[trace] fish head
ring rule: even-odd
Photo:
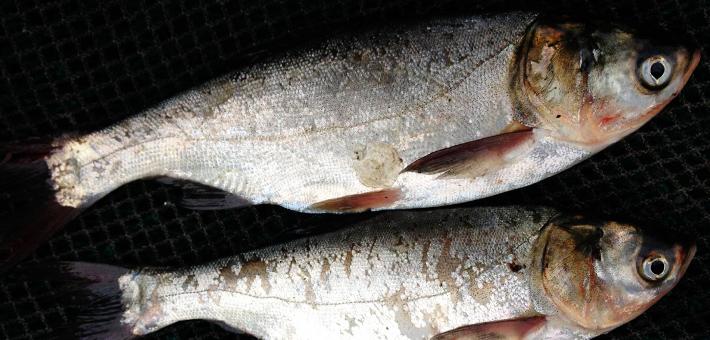
[[[588,331],[601,334],[629,321],[641,314],[675,286],[684,273],[695,253],[694,242],[673,239],[671,235],[656,237],[632,225],[614,222],[603,222],[589,221],[581,216],[555,218],[547,227],[540,268],[542,289],[562,318]]]
[[[686,83],[699,61],[700,51],[688,44],[676,43],[669,39],[644,37],[629,29],[618,25],[603,23],[561,22],[541,20],[531,26],[526,37],[519,47],[511,81],[513,100],[516,107],[516,118],[525,125],[549,129],[555,137],[584,145],[597,152],[636,130],[654,116],[677,95]]]

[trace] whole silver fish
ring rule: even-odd
[[[181,320],[204,319],[218,323],[227,328],[270,340],[365,339],[410,340],[559,339],[590,339],[631,320],[647,309],[679,282],[695,252],[694,244],[655,238],[632,225],[561,214],[551,209],[526,207],[490,208],[486,207],[385,213],[354,227],[245,253],[205,265],[176,270],[146,268],[137,270],[84,263],[61,263],[57,267],[39,268],[34,273],[52,279],[86,280],[85,291],[76,295],[88,314],[76,335],[82,339],[128,339],[153,332]]]
[[[252,204],[271,203],[302,212],[430,207],[464,202],[531,184],[567,168],[639,128],[680,91],[698,61],[698,52],[682,46],[655,45],[625,32],[599,30],[576,23],[535,24],[536,14],[516,13],[497,16],[437,20],[410,26],[394,26],[353,36],[343,36],[263,62],[176,97],[143,114],[108,129],[85,136],[56,141],[57,150],[47,160],[59,204],[78,208],[135,179],[163,176],[192,181],[229,192]],[[518,130],[516,135],[481,144],[418,165],[418,161],[440,150]],[[388,200],[377,196],[350,204],[319,204],[332,199],[387,190]],[[656,61],[665,67],[660,85],[647,85],[654,76],[641,69]]]
[[[260,62],[167,101],[139,115],[104,130],[82,136],[66,136],[55,140],[50,147],[15,147],[0,167],[0,186],[13,192],[34,193],[34,187],[43,186],[46,204],[32,198],[30,208],[17,210],[0,239],[7,259],[0,258],[0,270],[17,261],[43,239],[83,209],[125,183],[142,178],[166,177],[205,185],[213,189],[198,188],[185,203],[190,207],[208,209],[267,203],[305,212],[337,212],[441,206],[473,200],[532,184],[572,166],[642,126],[678,94],[699,61],[699,51],[671,42],[645,39],[628,30],[615,26],[542,18],[533,13],[512,13],[500,15],[440,19],[408,25],[404,24],[336,36]]]

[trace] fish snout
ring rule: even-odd
[[[699,63],[700,57],[701,57],[701,53],[700,49],[696,48],[692,48],[687,51],[693,51],[691,56],[688,58],[689,62],[683,74],[683,84],[687,83],[688,80],[695,69]]]

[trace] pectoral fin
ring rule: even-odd
[[[434,152],[408,165],[402,172],[412,172],[428,174],[440,174],[439,178],[476,178],[499,170],[506,165],[514,162],[521,156],[532,150],[537,140],[533,129],[506,133],[458,145]]]
[[[331,199],[316,203],[310,206],[310,210],[326,212],[361,212],[373,209],[386,207],[392,204],[401,198],[403,193],[400,188],[391,188],[382,190],[347,196]]]
[[[465,326],[436,335],[429,340],[523,340],[528,335],[538,330],[544,326],[547,321],[545,316],[536,316],[532,317],[515,319],[493,322]]]

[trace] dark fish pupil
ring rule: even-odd
[[[651,67],[650,71],[652,76],[656,79],[658,79],[662,77],[665,71],[665,68],[661,62],[656,62],[651,65]]]
[[[663,262],[659,260],[656,260],[652,262],[651,267],[651,272],[656,275],[660,275],[664,272],[665,268],[665,266]]]

